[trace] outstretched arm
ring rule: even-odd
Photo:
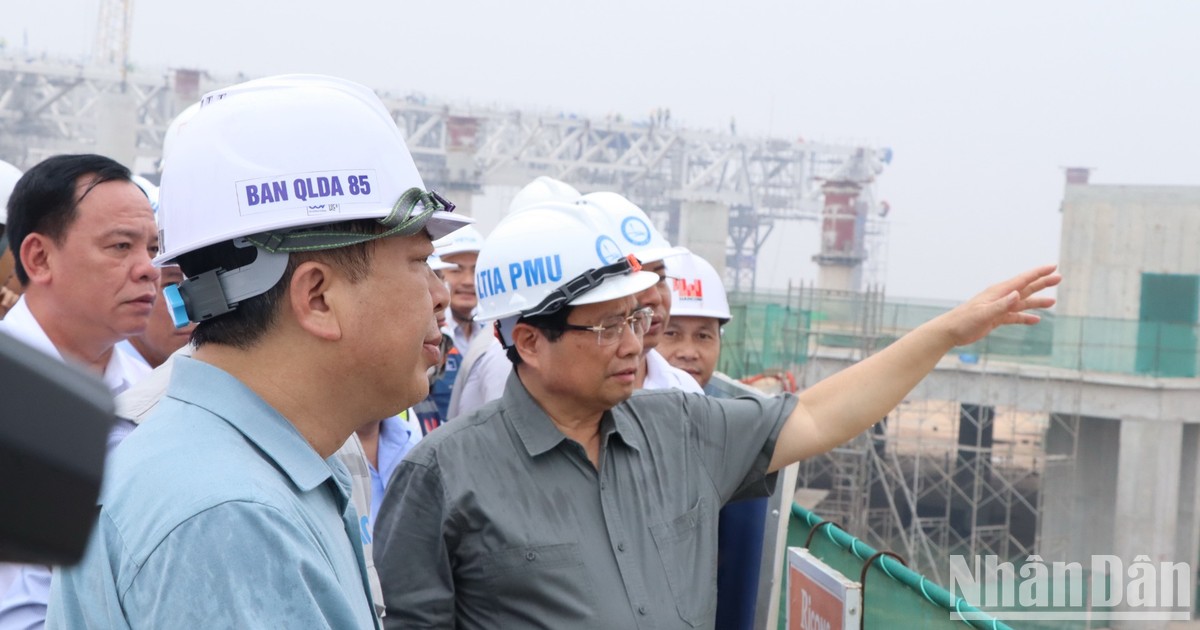
[[[989,288],[965,303],[913,330],[882,351],[820,382],[799,395],[799,401],[780,432],[769,468],[772,472],[800,460],[832,449],[864,431],[891,411],[936,365],[939,360],[953,347],[972,343],[984,337],[997,327],[1013,324],[1033,325],[1039,321],[1039,316],[1026,311],[1051,307],[1055,299],[1035,294],[1062,281],[1053,264],[1031,270]]]

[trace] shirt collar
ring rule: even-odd
[[[503,409],[519,436],[527,452],[532,458],[551,450],[567,438],[554,424],[551,419],[523,385],[514,369],[509,375],[503,398]],[[631,420],[621,409],[604,411],[601,421],[602,443],[607,443],[608,436],[614,433],[620,436],[623,442],[638,451],[636,434]]]
[[[643,387],[648,390],[661,389],[666,389],[671,387],[670,379],[669,364],[654,348],[646,353],[646,373]]]
[[[28,345],[45,354],[61,361],[66,360],[48,336],[29,308],[23,295],[4,318],[1,329]],[[101,380],[113,395],[120,394],[151,371],[148,364],[141,364],[132,360],[118,347],[114,346]]]
[[[103,377],[103,381],[110,390],[114,396],[126,391],[137,382],[148,376],[153,369],[143,360],[135,359],[118,348],[114,347]]]
[[[0,323],[0,328],[26,344],[56,359],[63,360],[62,356],[36,319],[28,307],[25,296],[22,295]]]
[[[334,470],[327,460],[322,459],[291,423],[255,393],[230,374],[210,364],[186,356],[175,356],[172,379],[166,393],[167,397],[200,407],[220,417],[254,444],[287,475],[302,492],[308,492],[332,477]],[[342,480],[338,478],[336,485],[344,490]]]

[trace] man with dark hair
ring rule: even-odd
[[[146,195],[130,179],[129,170],[109,158],[96,155],[67,155],[52,157],[34,167],[21,178],[10,197],[6,231],[14,257],[14,271],[25,292],[4,321],[2,329],[44,350],[78,362],[104,376],[115,393],[129,386],[123,363],[112,364],[115,343],[144,331],[155,300],[159,272],[150,262],[159,249],[153,213]]]
[[[206,95],[198,112],[176,135],[163,176],[159,214],[164,251],[156,263],[179,263],[188,280],[164,292],[177,325],[196,321],[193,357],[174,356],[166,396],[110,459],[97,523],[82,563],[55,573],[47,627],[373,628],[380,625],[371,598],[359,515],[352,502],[349,470],[334,454],[363,425],[396,414],[428,394],[427,368],[437,362],[440,333],[431,332],[430,241],[466,224],[439,195],[426,191],[398,128],[377,96],[364,86],[330,77],[291,75],[251,81]]]
[[[99,375],[115,395],[149,373],[149,368],[113,348],[118,342],[144,331],[157,296],[159,273],[151,262],[158,249],[158,237],[151,205],[142,190],[130,180],[130,172],[121,164],[100,155],[59,155],[39,163],[22,176],[9,196],[6,230],[14,260],[14,271],[25,291],[0,324],[0,330],[53,357],[77,363]],[[0,598],[0,627],[38,625],[44,618],[51,574],[47,567],[27,565]],[[123,421],[114,428],[109,444],[115,443],[133,427]]]
[[[495,320],[498,337],[519,357],[501,398],[455,420],[423,439],[398,466],[377,518],[375,548],[390,628],[715,628],[717,510],[728,501],[769,491],[771,474],[791,463],[832,449],[859,434],[892,409],[953,346],[975,342],[1002,324],[1034,324],[1039,318],[1025,310],[1051,306],[1054,301],[1034,294],[1060,282],[1052,266],[1034,269],[995,286],[902,337],[887,348],[793,397],[721,399],[670,389],[636,392],[643,337],[654,319],[634,296],[661,280],[617,247],[614,236],[577,204],[548,203],[509,215],[491,232],[478,258],[479,321]]]

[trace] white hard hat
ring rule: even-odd
[[[267,291],[282,277],[289,252],[336,248],[392,235],[415,234],[424,228],[435,240],[473,221],[450,213],[454,207],[435,193],[427,192],[398,128],[377,96],[365,86],[337,78],[313,75],[286,75],[247,82],[205,95],[186,129],[175,136],[161,184],[159,217],[161,254],[154,261],[160,265],[207,246],[231,242],[237,247],[257,247],[255,261],[237,269],[221,271],[219,279],[200,269],[176,293],[193,291],[192,297],[168,296],[178,324],[184,303],[191,307],[185,316],[196,322],[234,309],[238,301]],[[378,220],[389,229],[378,234],[345,233],[319,228],[324,225],[362,219]]]
[[[480,321],[508,319],[510,323],[519,317],[552,313],[568,305],[584,305],[634,295],[658,282],[658,275],[641,271],[636,261],[624,256],[604,222],[595,221],[595,215],[571,204],[549,202],[529,207],[502,220],[486,241],[478,259],[475,284],[479,302],[475,318]],[[501,331],[506,337],[511,327],[502,323]],[[510,339],[501,340],[508,346]]]
[[[191,105],[173,119],[165,132],[159,166],[160,173],[164,168],[169,154],[173,148],[177,138],[186,127],[190,121],[200,109],[200,103],[198,102]]]
[[[512,213],[533,205],[551,201],[574,202],[582,196],[580,192],[572,186],[559,180],[545,176],[539,176],[519,191],[510,204],[508,213]]]
[[[667,259],[667,275],[672,278],[671,286],[672,302],[670,313],[671,317],[680,316],[711,317],[727,322],[731,319],[731,315],[726,294],[721,277],[716,270],[708,261],[693,253],[689,253]]]
[[[160,192],[162,262],[206,246],[247,236],[357,219],[385,219],[402,208],[395,207],[405,193],[414,187],[424,194],[424,186],[401,135],[380,99],[367,87],[342,79],[313,75],[286,75],[247,82],[205,95],[187,130],[176,138],[170,157],[170,168],[164,171]],[[439,238],[472,220],[443,212],[434,212],[425,225],[434,238]]]
[[[449,269],[455,269],[459,268],[459,265],[443,261],[436,253],[427,257],[427,263],[433,271],[441,271]]]
[[[674,247],[663,237],[643,210],[621,195],[613,192],[594,192],[581,198],[598,206],[607,212],[614,223],[615,232],[624,250],[630,250],[643,264],[657,261],[688,252],[687,248],[680,246]]]
[[[23,173],[16,167],[4,161],[0,161],[0,225],[6,224],[7,218],[7,203],[13,189]]]
[[[150,182],[144,177],[140,175],[132,175],[131,180],[141,188],[146,195],[154,212],[157,214],[159,203],[159,188]]]
[[[466,252],[479,252],[484,242],[484,237],[474,226],[466,226],[434,242],[435,252],[439,257],[443,257]]]

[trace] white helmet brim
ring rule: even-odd
[[[634,251],[634,254],[642,264],[645,264],[660,261],[672,257],[690,253],[686,247],[680,246],[662,248],[652,248],[638,251]]]

